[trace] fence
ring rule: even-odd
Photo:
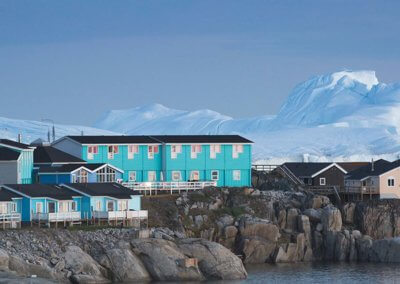
[[[153,193],[157,194],[159,192],[168,192],[171,194],[175,192],[188,191],[192,191],[202,189],[206,187],[217,186],[217,181],[196,181],[194,182],[126,182],[121,184],[135,191],[142,192],[146,194],[152,195]]]

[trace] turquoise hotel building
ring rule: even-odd
[[[107,163],[123,171],[122,182],[168,182],[191,181],[215,181],[218,186],[236,187],[251,186],[251,148],[253,142],[239,135],[148,135],[146,136],[66,136],[55,141],[51,146],[81,159],[89,163]]]

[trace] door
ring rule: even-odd
[[[56,209],[55,205],[55,202],[49,202],[48,205],[48,213],[55,213],[55,207]]]

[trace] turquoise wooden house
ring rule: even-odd
[[[6,139],[0,139],[0,184],[8,183],[23,184],[28,184],[32,183],[33,159],[33,155],[34,147],[21,143]]]
[[[52,222],[61,222],[65,221],[72,222],[81,220],[81,212],[82,196],[79,194],[66,188],[56,185],[30,184],[17,184],[11,185],[2,185],[2,190],[6,190],[23,198],[17,202],[17,209],[22,215],[22,222],[41,221],[49,224]]]
[[[251,151],[252,141],[238,135],[156,135],[154,136],[66,136],[54,142],[53,147],[85,160],[88,164],[95,163],[105,163],[115,166],[124,172],[122,178],[124,182],[168,182],[191,181],[215,181],[218,186],[251,186]]]
[[[10,221],[19,222],[21,221],[22,199],[22,196],[16,193],[8,191],[0,187],[0,224],[4,222],[10,224]]]
[[[92,183],[113,182],[122,181],[123,175],[123,171],[109,164],[97,163],[91,164],[65,164],[57,166],[52,166],[42,167],[38,168],[37,177],[37,182],[44,184],[78,183]]]
[[[90,218],[107,219],[111,219],[115,218],[122,219],[135,217],[133,211],[141,212],[141,195],[117,183],[93,183],[81,184],[75,183],[77,184],[63,184],[62,186],[75,192],[82,196],[82,212],[86,212]],[[147,210],[146,212],[146,218],[147,216]],[[130,215],[129,212],[133,212]]]

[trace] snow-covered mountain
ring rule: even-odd
[[[292,160],[300,160],[307,156],[309,160],[327,161],[332,160],[368,160],[380,157],[388,159],[397,159],[400,153],[400,83],[390,84],[379,83],[374,71],[341,71],[335,73],[314,77],[296,86],[277,114],[236,119],[211,110],[185,111],[168,108],[159,104],[146,105],[124,110],[113,110],[106,113],[95,123],[94,128],[79,126],[56,125],[57,137],[74,134],[79,135],[82,131],[86,134],[108,135],[117,133],[128,134],[241,134],[255,142],[253,153],[254,160],[275,163]],[[22,133],[24,142],[30,142],[38,138],[46,138],[49,124],[41,122],[0,118],[0,137],[15,139],[18,133]]]
[[[5,138],[13,140],[17,139],[18,134],[22,134],[22,142],[26,143],[30,143],[35,140],[40,138],[47,141],[48,130],[52,128],[52,124],[45,122],[25,120],[12,119],[0,117],[0,138]],[[86,135],[106,135],[117,134],[114,132],[85,126],[67,125],[55,124],[55,129],[56,139],[66,135],[81,135],[82,131]]]
[[[379,83],[374,71],[341,71],[335,73],[314,77],[296,86],[276,116],[262,116],[240,119],[235,119],[210,110],[186,111],[171,109],[158,104],[148,105],[131,109],[110,111],[95,123],[95,127],[127,134],[228,134],[235,133],[244,135],[254,141],[254,159],[275,162],[290,160],[299,160],[306,156],[311,160],[368,160],[372,157],[397,158],[400,152],[400,83],[394,84]]]

